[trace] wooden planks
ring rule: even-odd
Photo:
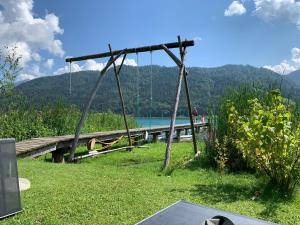
[[[72,144],[74,137],[73,135],[66,135],[62,136],[47,137],[35,138],[19,142],[16,143],[16,154],[20,157],[34,157],[63,148],[69,148]],[[80,143],[87,143],[90,139],[95,138],[99,139],[103,141],[112,140],[119,137],[123,135],[127,135],[127,130],[115,130],[117,131],[97,132],[80,135],[79,139]],[[148,132],[149,134],[153,134],[161,132],[169,131],[169,126],[159,126],[161,127],[144,128],[140,128],[130,129],[131,136],[135,136],[142,133]],[[190,129],[190,124],[184,124],[182,125],[177,125],[174,129]],[[207,124],[197,123],[194,127],[202,127],[207,126]]]

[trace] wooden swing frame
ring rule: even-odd
[[[70,152],[69,161],[73,161],[81,130],[87,117],[91,105],[94,98],[95,97],[103,78],[110,66],[113,65],[114,72],[116,79],[118,90],[122,111],[124,121],[128,138],[129,146],[132,146],[130,133],[126,117],[126,113],[124,100],[119,77],[120,76],[120,72],[127,55],[132,53],[149,52],[160,50],[164,50],[179,68],[179,75],[176,88],[176,94],[175,98],[167,143],[165,156],[164,167],[165,169],[169,164],[171,155],[171,149],[177,112],[182,83],[182,80],[184,83],[188,106],[189,115],[191,126],[193,141],[194,151],[196,155],[198,152],[195,131],[190,98],[189,87],[187,79],[187,72],[184,64],[187,46],[188,47],[194,46],[194,40],[189,40],[181,41],[180,35],[178,38],[178,42],[134,48],[128,48],[121,50],[113,51],[110,44],[108,45],[109,49],[109,52],[70,58],[66,58],[65,61],[71,63],[77,61],[81,61],[91,59],[96,59],[110,57],[105,67],[100,71],[100,75],[89,97],[76,129],[74,140]],[[180,58],[178,58],[170,49],[179,47],[180,53]],[[123,56],[120,66],[117,68],[115,61],[121,56]]]

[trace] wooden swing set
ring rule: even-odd
[[[170,162],[171,152],[171,147],[173,139],[174,130],[182,83],[184,83],[186,93],[189,116],[191,126],[193,145],[195,154],[198,153],[192,110],[188,83],[187,78],[188,74],[184,63],[187,49],[187,47],[194,46],[194,40],[189,40],[181,41],[180,35],[178,38],[178,42],[133,48],[125,48],[127,49],[113,51],[111,46],[109,43],[109,52],[70,58],[66,58],[65,61],[70,63],[77,61],[81,61],[91,59],[96,59],[110,57],[104,68],[100,71],[100,75],[87,101],[80,119],[76,129],[73,143],[70,150],[69,161],[73,161],[81,130],[84,124],[93,100],[98,90],[102,80],[109,68],[113,65],[113,68],[116,79],[118,90],[122,111],[124,121],[127,133],[128,141],[128,148],[132,150],[132,143],[131,136],[126,117],[125,105],[120,80],[120,71],[128,54],[146,52],[151,52],[160,50],[164,50],[171,59],[175,62],[179,69],[179,74],[177,82],[175,100],[171,120],[165,155],[164,166],[163,168],[167,168]],[[170,49],[174,48],[179,48],[180,57],[177,57]],[[121,64],[117,68],[116,60],[121,57],[122,56]]]

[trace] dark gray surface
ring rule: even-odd
[[[21,211],[20,194],[19,189],[18,174],[16,157],[16,153],[15,140],[13,139],[0,139],[0,219],[5,217],[16,213]]]
[[[200,205],[193,204],[183,200],[182,200],[162,210],[150,217],[136,224],[137,225],[203,225],[206,220],[212,218],[216,216],[221,216],[225,217],[229,219],[236,225],[276,225],[276,224],[236,214],[212,208],[205,207]]]

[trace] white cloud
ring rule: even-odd
[[[87,60],[81,67],[78,63],[71,63],[71,72],[76,72],[88,70],[99,71],[103,69],[105,67],[106,63],[98,63],[94,60],[90,59],[91,60]],[[65,66],[60,68],[53,73],[56,75],[57,75],[70,72],[70,66],[68,65]],[[137,64],[135,60],[133,59],[125,59],[124,64],[124,65],[133,66],[137,66]],[[121,57],[116,60],[116,65],[120,65],[122,61]]]
[[[57,75],[65,73],[69,73],[70,71],[71,70],[71,72],[78,72],[83,70],[81,66],[76,63],[72,63],[71,66],[71,68],[70,67],[69,65],[67,65],[58,69],[53,73],[56,75]]]
[[[41,61],[41,56],[37,53],[33,53],[32,55],[32,59],[38,62]]]
[[[246,13],[246,9],[243,4],[239,1],[234,1],[229,5],[228,9],[225,10],[224,15],[225,16],[230,16],[241,15],[245,13]]]
[[[53,69],[52,68],[54,64],[54,60],[52,59],[47,59],[45,63],[44,64],[45,67],[49,69]]]
[[[56,35],[63,34],[63,30],[59,25],[59,19],[56,15],[47,13],[44,18],[34,16],[33,9],[33,0],[0,0],[1,9],[0,12],[0,39],[2,45],[12,46],[16,46],[18,55],[22,56],[21,65],[24,69],[23,73],[27,75],[30,68],[25,67],[33,60],[38,62],[43,59],[39,53],[41,50],[46,51],[53,55],[61,57],[65,54],[60,40],[56,38]]]
[[[59,27],[59,19],[56,15],[52,14],[47,14],[44,19],[40,18],[35,18],[32,11],[33,5],[33,0],[0,0],[0,5],[4,8],[1,12],[2,17],[0,27],[0,38],[2,42],[6,44],[10,44],[18,42],[24,42],[30,47],[33,52],[35,52],[41,49],[46,50],[53,54],[60,56],[63,56],[64,54],[61,41],[55,38],[55,34],[62,34],[64,30]]]
[[[138,66],[135,60],[133,59],[125,59],[124,64],[124,65],[131,66],[135,66],[133,67]],[[119,57],[116,61],[116,65],[120,65],[122,61],[121,57],[120,59]]]
[[[267,22],[278,20],[284,21],[288,21],[296,25],[300,29],[300,0],[252,0],[254,4],[255,9],[253,12],[253,14]],[[236,0],[231,3],[224,13],[225,16],[242,15],[247,11],[244,5],[244,1],[238,1]]]
[[[88,60],[87,60],[84,65],[82,69],[84,70],[88,70],[99,71],[103,69],[105,65],[104,63],[98,63],[94,60],[90,60],[92,59]]]
[[[23,73],[22,73],[18,76],[17,81],[17,82],[20,81],[26,81],[31,80],[37,78],[37,77],[31,74]]]
[[[280,64],[276,65],[267,65],[263,67],[274,71],[280,74],[288,74],[296,70],[300,69],[300,48],[293,48],[291,51],[291,58],[288,60],[283,60]]]
[[[198,36],[197,36],[192,39],[196,42],[202,41],[202,38]]]
[[[44,73],[40,71],[40,69],[39,65],[35,64],[34,64],[29,67],[31,68],[26,71],[28,72],[22,72],[17,78],[17,82],[27,80],[25,81],[30,80],[43,76],[45,76],[45,74]]]
[[[266,21],[270,21],[278,19],[284,19],[297,25],[300,30],[300,2],[296,0],[253,0],[255,5],[255,9],[254,14]]]

